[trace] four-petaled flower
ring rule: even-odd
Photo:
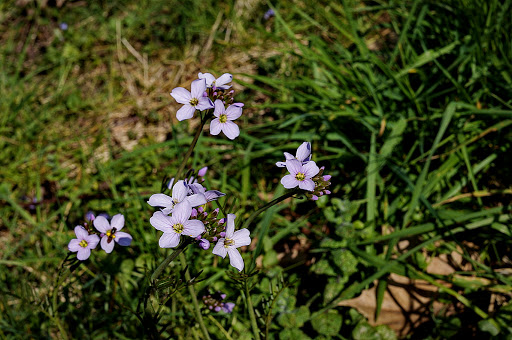
[[[182,87],[178,87],[172,90],[171,95],[177,102],[185,105],[177,111],[176,117],[180,121],[192,118],[196,109],[202,111],[213,108],[213,104],[209,98],[203,96],[206,89],[206,80],[202,79],[198,79],[193,81],[191,85],[191,92]]]
[[[205,79],[206,81],[206,85],[208,88],[213,87],[224,90],[228,89],[232,86],[229,85],[225,85],[232,81],[233,76],[231,74],[227,73],[226,73],[222,75],[218,78],[217,79],[210,73],[203,73],[199,72],[198,74],[198,78],[201,79]]]
[[[220,256],[224,259],[227,253],[230,259],[230,264],[234,267],[240,271],[242,271],[244,267],[244,263],[241,255],[236,248],[249,245],[251,241],[249,234],[250,234],[249,230],[245,228],[234,232],[235,225],[234,221],[236,217],[234,214],[227,214],[227,223],[225,237],[219,239],[213,250],[213,254]]]
[[[187,235],[195,238],[205,232],[205,225],[200,221],[195,219],[191,220],[189,219],[192,212],[192,206],[186,200],[180,204],[176,205],[171,216],[167,216],[162,212],[159,211],[154,213],[150,220],[151,225],[158,230],[164,232],[159,241],[160,248],[169,248],[176,247],[179,243],[181,234]]]
[[[180,180],[174,184],[171,197],[167,195],[163,194],[156,194],[152,195],[148,201],[148,204],[155,207],[163,207],[162,212],[167,215],[171,213],[176,206],[180,203],[186,201],[193,207],[205,204],[207,203],[204,193],[199,192],[189,195],[189,187],[184,180]]]
[[[132,236],[125,232],[120,231],[124,226],[124,216],[121,214],[117,214],[112,217],[111,224],[105,217],[101,216],[96,217],[93,222],[95,228],[100,232],[101,240],[101,248],[107,253],[111,253],[113,249],[116,242],[122,246],[129,246],[132,240]]]
[[[238,126],[234,123],[232,121],[240,117],[242,113],[242,107],[235,105],[230,105],[226,110],[223,103],[221,100],[217,99],[215,102],[214,116],[217,117],[211,121],[210,126],[210,133],[213,135],[218,135],[222,131],[228,138],[232,140],[239,136],[239,130]]]
[[[278,162],[275,164],[279,167],[286,167],[286,161],[291,160],[291,159],[295,159],[299,161],[303,165],[307,163],[311,160],[311,144],[308,142],[303,142],[299,147],[296,152],[296,156],[295,157],[291,154],[287,152],[284,152],[285,158],[287,160],[284,162]]]
[[[294,188],[298,186],[301,189],[309,191],[313,191],[315,188],[315,183],[311,178],[318,174],[319,169],[314,161],[310,161],[304,165],[298,160],[294,159],[286,160],[286,166],[290,174],[286,175],[281,179],[281,183],[285,188],[290,189]]]
[[[80,226],[76,226],[74,230],[77,238],[73,239],[69,242],[68,247],[69,251],[73,252],[77,252],[77,259],[83,261],[89,258],[91,253],[91,249],[95,249],[100,240],[100,238],[96,235],[89,235],[88,231],[84,227]]]

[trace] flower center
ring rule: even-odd
[[[300,181],[304,181],[306,177],[304,173],[299,173],[301,172],[297,173],[295,177],[296,179],[296,180]]]
[[[184,227],[181,223],[177,223],[172,226],[173,229],[176,233],[181,234],[183,231]]]
[[[85,240],[81,240],[82,241],[78,244],[82,247],[85,248],[88,246],[88,242]]]
[[[199,101],[197,98],[192,98],[190,101],[190,105],[194,106],[198,105]]]
[[[116,237],[115,234],[116,233],[111,230],[109,230],[106,232],[106,236],[113,239]]]
[[[226,123],[228,119],[227,120],[227,115],[223,114],[221,114],[219,118],[219,121],[222,123]]]
[[[235,244],[235,241],[231,239],[227,238],[226,238],[224,242],[224,247],[226,247],[226,248]]]

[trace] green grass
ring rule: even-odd
[[[256,263],[260,272],[249,281],[258,327],[271,338],[393,339],[395,335],[385,326],[371,327],[355,309],[337,305],[377,283],[377,315],[392,274],[428,281],[440,290],[435,299],[454,309],[454,314],[428,313],[425,323],[407,336],[432,338],[509,336],[511,282],[509,274],[511,192],[510,159],[512,112],[512,53],[510,13],[512,1],[360,1],[275,3],[276,17],[266,21],[261,17],[268,8],[265,3],[228,3],[189,1],[186,5],[149,1],[142,3],[126,0],[88,6],[65,2],[64,7],[0,4],[0,234],[0,334],[2,338],[135,338],[147,336],[136,315],[148,276],[169,252],[157,247],[159,234],[148,222],[153,210],[145,202],[151,193],[159,192],[163,176],[173,177],[194,134],[194,125],[174,120],[176,105],[168,94],[175,86],[187,86],[199,71],[232,72],[237,83],[238,99],[246,104],[241,122],[241,135],[234,142],[205,133],[199,140],[190,167],[210,166],[207,185],[230,194],[219,202],[244,221],[254,209],[285,192],[277,182],[284,173],[273,165],[305,140],[312,141],[314,160],[333,175],[333,194],[314,202],[301,200],[286,201],[262,214],[250,228],[255,243],[244,255],[246,266]],[[205,325],[213,338],[251,339],[246,298],[226,261],[190,247],[185,254],[193,277],[203,270],[194,289],[199,297],[210,291],[224,291],[237,306],[233,315],[205,313]],[[99,251],[64,280],[58,291],[53,291],[72,231],[88,210],[124,214],[134,243],[109,255]],[[164,335],[174,338],[199,337],[188,289],[180,289],[166,305],[160,326],[167,325]],[[450,275],[428,273],[426,264],[437,256],[457,252],[464,262]],[[179,262],[166,271],[169,278],[184,279]],[[61,21],[69,24],[69,30],[59,30]]]

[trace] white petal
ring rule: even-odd
[[[107,253],[111,253],[113,250],[115,243],[113,239],[112,238],[110,244],[108,241],[108,236],[105,236],[101,238],[101,248]]]
[[[303,171],[302,164],[298,160],[294,159],[290,159],[286,161],[286,166],[291,175],[295,175],[298,173]]]
[[[284,152],[285,160],[295,159],[295,157],[291,154],[287,152]]]
[[[111,220],[111,228],[115,228],[117,231],[121,230],[124,226],[125,220],[124,216],[121,214],[117,214],[113,216]]]
[[[194,107],[189,104],[185,104],[183,107],[178,110],[176,116],[179,121],[181,121],[192,118],[194,114],[195,110],[195,107]]]
[[[186,199],[190,204],[193,208],[194,207],[201,205],[208,203],[207,202],[205,195],[201,193],[196,194],[192,195],[191,195],[186,198]]]
[[[231,266],[235,267],[237,270],[242,271],[244,267],[244,263],[241,255],[236,248],[229,247],[228,246],[227,251],[229,255],[230,261]]]
[[[156,229],[164,232],[168,232],[172,230],[172,226],[170,222],[170,218],[163,213],[159,211],[158,211],[154,213],[150,219],[150,224]]]
[[[172,199],[170,196],[163,194],[159,193],[161,194],[155,194],[151,196],[147,202],[150,205],[154,207],[172,207],[173,205]]]
[[[183,224],[190,218],[192,210],[192,208],[189,202],[185,200],[183,202],[179,203],[174,207],[172,217],[174,221],[170,223],[179,223]]]
[[[310,179],[306,179],[303,181],[298,181],[299,183],[299,188],[304,189],[302,190],[314,191],[315,185],[315,183]]]
[[[77,253],[77,259],[83,261],[90,257],[91,251],[89,248],[83,248],[81,246]]]
[[[89,234],[86,229],[82,226],[79,225],[75,227],[74,230],[76,237],[80,240],[85,239]],[[108,222],[107,223],[108,225]]]
[[[224,86],[227,84],[231,82],[233,78],[232,74],[226,73],[222,75],[217,79],[216,78],[215,85],[216,87],[222,89],[227,89],[231,87],[232,86]]]
[[[194,107],[197,109],[201,111],[203,111],[209,109],[214,108],[214,105],[210,99],[206,97],[199,97],[198,100],[198,104]]]
[[[297,150],[296,155],[297,161],[298,159],[301,163],[302,162],[308,158],[310,156],[311,152],[311,145],[309,142],[305,142],[301,144]]]
[[[226,230],[226,238],[232,238],[233,234],[234,234],[235,224],[234,219],[235,221],[236,215],[234,214],[229,214],[227,215]]]
[[[286,175],[281,179],[281,183],[286,189],[290,189],[294,188],[299,185],[299,181],[297,181],[294,175],[288,174],[290,175]]]
[[[241,116],[242,114],[242,108],[238,106],[234,105],[230,105],[226,110],[226,115],[228,119],[229,120],[235,120]]]
[[[172,191],[172,202],[174,203],[178,203],[183,201],[186,197],[188,193],[188,188],[186,184],[182,179],[175,184],[174,185]]]
[[[219,99],[217,99],[214,104],[215,107],[214,112],[214,116],[218,118],[220,115],[225,113],[225,107],[223,102]]]
[[[203,73],[199,72],[198,74],[198,78],[201,79],[205,79],[207,87],[211,87],[213,82],[215,81],[215,77],[210,73]]]
[[[311,178],[317,175],[319,171],[319,169],[315,162],[313,161],[308,162],[308,163],[303,165],[303,169],[305,172],[306,178]]]
[[[234,246],[237,248],[238,247],[250,245],[251,241],[250,235],[250,231],[245,228],[243,229],[238,230],[233,234],[232,238],[235,242]]]
[[[220,257],[225,258],[227,253],[227,249],[224,245],[224,238],[220,238],[222,239],[219,239],[212,252],[215,255],[222,256]]]
[[[189,220],[184,223],[184,228],[182,234],[187,236],[196,237],[200,235],[205,232],[205,228],[204,223],[198,220]]]
[[[210,123],[210,133],[213,135],[217,135],[221,132],[223,123],[222,125],[222,122],[221,124],[218,118],[214,118]]]
[[[94,226],[99,232],[103,232],[104,233],[111,229],[111,227],[109,223],[105,217],[101,216],[97,216],[93,222]]]
[[[73,239],[69,242],[68,246],[68,250],[72,252],[76,252],[82,247],[78,244],[82,241],[79,239]]]
[[[239,136],[240,133],[239,128],[236,124],[231,121],[228,120],[227,122],[223,124],[222,129],[222,130],[227,137],[232,140]]]
[[[183,104],[189,104],[189,103],[191,99],[191,94],[189,91],[182,87],[178,87],[174,89],[173,89],[171,93],[170,94],[178,103]]]
[[[191,84],[191,97],[194,98],[202,98],[203,96],[203,94],[206,90],[206,80],[204,79],[196,79],[198,80],[194,80]]]
[[[159,242],[159,246],[162,248],[171,248],[175,247],[179,244],[180,236],[180,235],[174,232],[169,232],[171,233],[165,233],[160,237]]]

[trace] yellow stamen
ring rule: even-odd
[[[178,224],[174,224],[172,227],[175,232],[181,234],[183,232],[184,226],[180,223],[176,223]]]
[[[226,238],[224,242],[224,247],[226,248],[235,244],[235,241],[231,239],[227,238]]]
[[[227,120],[227,115],[223,114],[222,113],[219,117],[219,121],[222,123],[226,123],[228,119]]]
[[[304,173],[300,173],[300,172],[296,174],[295,178],[299,181],[304,181],[306,177]]]
[[[81,240],[79,244],[80,246],[84,248],[88,246],[88,244],[86,240]]]
[[[194,106],[198,105],[199,101],[197,98],[192,98],[190,101],[190,105]]]

